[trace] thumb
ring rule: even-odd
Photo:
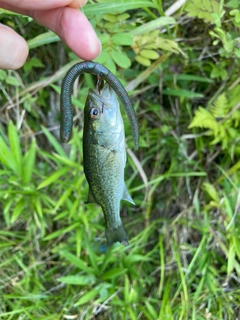
[[[0,68],[3,69],[10,69],[14,70],[20,68],[25,62],[27,58],[28,54],[28,47],[26,41],[18,34],[15,31],[8,27],[4,25],[0,24],[0,42],[1,46],[0,53]]]

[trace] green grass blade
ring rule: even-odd
[[[55,182],[61,177],[65,175],[69,170],[70,169],[65,167],[55,172],[43,181],[41,182],[37,188],[37,190],[39,190]]]
[[[28,151],[25,155],[23,159],[23,182],[24,184],[28,184],[31,180],[33,171],[34,169],[36,154],[36,143],[35,139],[33,139],[29,150]]]
[[[69,226],[68,226],[65,228],[60,229],[50,234],[44,238],[44,241],[48,241],[56,238],[65,234],[66,233],[70,232],[71,230],[75,229],[80,225],[78,224],[80,223],[76,222],[74,223]]]
[[[192,99],[197,98],[202,98],[203,96],[203,94],[197,93],[191,91],[180,89],[166,89],[168,90],[164,90],[161,92],[165,95],[181,97]]]
[[[13,159],[14,159],[15,163],[16,172],[20,177],[22,174],[23,169],[22,164],[22,154],[21,149],[20,142],[17,130],[12,121],[10,121],[8,128],[8,137],[11,150]]]
[[[131,34],[135,36],[138,35],[144,34],[152,31],[164,26],[168,25],[172,25],[176,24],[176,20],[174,18],[170,17],[164,17],[166,16],[153,20],[138,27],[133,29],[131,32]]]
[[[99,289],[97,288],[95,288],[89,291],[82,296],[75,305],[75,306],[79,306],[87,303],[94,298],[99,294]]]
[[[44,33],[43,33],[37,36],[32,39],[28,40],[27,42],[29,49],[32,49],[41,46],[51,43],[55,42],[60,41],[60,39],[56,34],[51,31],[49,31]]]
[[[41,126],[42,129],[44,133],[53,147],[60,156],[61,154],[61,156],[66,158],[67,157],[66,153],[59,142],[57,140],[44,126]]]
[[[213,80],[209,78],[198,76],[190,74],[181,74],[177,75],[178,74],[174,75],[166,75],[163,77],[163,81],[174,81],[175,78],[178,81],[193,81],[200,82],[213,83]]]
[[[93,273],[93,269],[87,266],[86,263],[86,262],[79,258],[67,251],[62,251],[60,252],[63,257],[68,260],[68,261],[79,269],[88,273],[91,274]]]
[[[234,244],[231,244],[228,252],[228,256],[227,273],[229,277],[232,272],[235,266],[235,260],[236,252]]]
[[[15,173],[17,170],[15,160],[13,157],[11,152],[9,148],[2,137],[0,137],[0,161],[8,168],[14,171]]]
[[[23,213],[26,206],[26,202],[25,202],[24,198],[23,198],[19,200],[15,207],[13,211],[13,213],[11,217],[11,223],[14,223],[21,214]]]
[[[145,0],[120,0],[122,1],[118,1],[112,2],[114,1],[109,1],[105,3],[97,3],[91,4],[84,6],[83,10],[84,12],[87,16],[94,15],[102,15],[110,13],[111,14],[118,13],[124,11],[136,9],[149,7],[154,8],[155,6],[151,1]]]
[[[126,273],[127,273],[128,269],[118,268],[114,268],[104,273],[101,278],[104,280],[108,280],[112,279],[116,277],[120,277],[118,276],[123,275]]]
[[[83,275],[85,276],[77,275],[71,275],[63,277],[58,278],[58,281],[61,282],[68,284],[75,285],[83,286],[90,285],[94,284],[96,280],[95,276],[90,274],[88,275]]]
[[[145,304],[148,311],[152,318],[153,319],[157,319],[158,316],[153,306],[147,301],[145,301]]]

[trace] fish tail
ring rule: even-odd
[[[127,246],[128,244],[128,237],[125,230],[123,226],[123,223],[116,228],[112,229],[108,228],[107,227],[105,231],[107,242],[107,243],[109,246],[113,244],[114,243],[119,242],[124,245]]]

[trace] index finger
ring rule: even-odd
[[[58,8],[63,7],[69,7],[78,8],[82,7],[86,4],[87,0],[50,0],[46,1],[38,0],[22,0],[24,1],[14,0],[2,1],[0,0],[0,7],[13,11],[20,13],[24,10],[45,10]]]

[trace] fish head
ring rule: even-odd
[[[93,89],[89,89],[89,91],[85,107],[85,119],[88,119],[88,122],[90,122],[91,126],[94,131],[103,133],[108,131],[114,130],[118,131],[123,126],[122,119],[120,111],[119,103],[116,95],[113,89],[106,83],[104,87],[100,93],[98,91]]]

